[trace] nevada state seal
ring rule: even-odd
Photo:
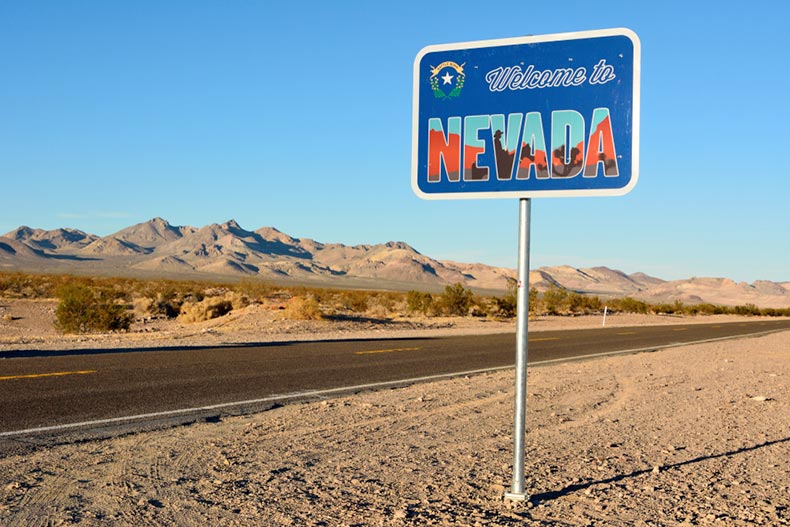
[[[465,63],[460,65],[451,61],[446,61],[435,67],[431,66],[430,85],[435,98],[445,100],[459,97],[464,84],[465,76],[463,69]]]

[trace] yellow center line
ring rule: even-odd
[[[637,334],[637,332],[618,332],[617,335],[633,335]]]
[[[405,351],[412,351],[422,349],[418,347],[410,347],[408,348],[400,348],[377,350],[363,351],[355,352],[356,355],[379,354],[382,353],[389,353]]]
[[[719,325],[716,325],[712,326],[712,328],[720,328],[723,326]]]
[[[546,341],[560,340],[560,338],[558,337],[545,337],[543,338],[533,338],[535,339],[529,338],[528,340],[529,342],[533,342]]]
[[[689,329],[687,328],[675,328],[677,329],[674,329],[672,330],[677,332],[680,331],[686,331]]]
[[[61,376],[74,375],[82,375],[87,374],[96,373],[96,370],[82,370],[80,371],[62,372],[58,372],[35,374],[31,374],[8,376],[0,376],[0,381],[20,379],[27,379],[49,377]]]

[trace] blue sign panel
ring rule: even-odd
[[[631,190],[637,182],[638,150],[640,44],[637,36],[627,28],[434,46],[421,49],[414,63],[414,93],[412,187],[421,198],[432,199],[515,197],[622,195]]]

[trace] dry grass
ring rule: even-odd
[[[146,297],[139,297],[134,299],[132,304],[133,312],[135,318],[145,318],[151,315],[153,308],[154,304],[154,300],[150,298]]]
[[[192,302],[187,302],[181,305],[178,321],[184,323],[189,323],[202,322],[223,316],[235,309],[240,309],[249,305],[246,297],[237,292],[231,291],[222,295],[205,297],[202,301]]]
[[[288,302],[285,308],[285,317],[291,320],[318,320],[323,318],[324,314],[316,298],[310,295],[302,296],[293,296]]]

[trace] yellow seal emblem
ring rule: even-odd
[[[464,85],[465,77],[463,69],[465,63],[460,65],[451,61],[445,61],[435,67],[431,66],[430,86],[435,97],[439,99],[452,99],[459,96]]]

